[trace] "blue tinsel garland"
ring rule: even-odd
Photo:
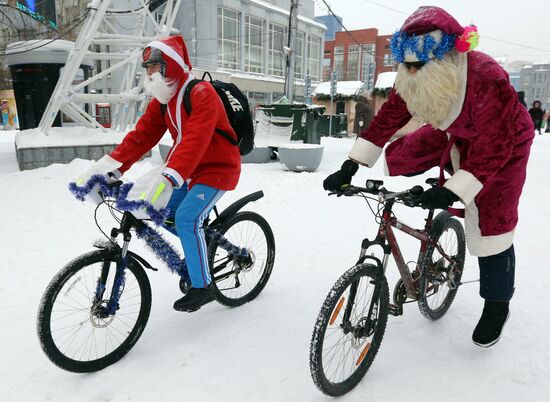
[[[158,210],[154,208],[152,204],[145,200],[128,200],[127,196],[134,183],[124,183],[123,185],[114,187],[108,187],[109,180],[105,175],[95,174],[83,186],[79,186],[74,182],[69,183],[69,189],[74,196],[80,201],[84,201],[86,196],[97,186],[104,196],[115,199],[117,208],[126,211],[132,211],[144,209],[153,222],[160,226],[164,223],[169,214],[169,209],[165,208]]]
[[[405,59],[405,54],[408,52],[415,54],[419,60],[425,62],[429,61],[431,52],[436,59],[442,59],[444,55],[455,47],[455,43],[456,35],[451,35],[444,32],[441,39],[438,43],[430,34],[423,35],[424,41],[421,50],[419,47],[420,36],[414,34],[410,35],[402,31],[396,31],[392,37],[390,43],[390,47],[394,60],[399,63],[403,63]]]
[[[122,210],[131,211],[144,208],[153,221],[161,227],[169,214],[169,209],[156,210],[151,204],[144,200],[132,201],[127,199],[128,194],[134,183],[124,183],[123,185],[115,187],[108,187],[110,181],[106,176],[97,174],[92,176],[83,186],[78,186],[75,182],[69,183],[69,189],[74,196],[79,200],[84,201],[86,196],[97,186],[104,196],[115,199],[117,207]],[[172,272],[176,273],[190,283],[188,271],[185,260],[180,255],[162,236],[159,232],[145,224],[144,226],[136,231],[138,238],[143,239],[147,245],[157,257],[164,261]],[[250,256],[248,250],[234,245],[225,238],[216,230],[206,227],[205,233],[209,240],[218,242],[219,246],[228,252],[231,256],[246,257]]]
[[[138,238],[143,239],[148,247],[162,260],[166,262],[171,271],[181,276],[187,275],[187,269],[185,263],[182,264],[182,258],[177,251],[173,248],[171,244],[166,241],[158,231],[144,224],[143,228],[136,231]]]

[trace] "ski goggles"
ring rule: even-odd
[[[150,65],[158,64],[162,65],[166,64],[162,56],[162,52],[157,48],[150,47],[146,47],[142,53],[142,60],[141,67],[145,68]]]

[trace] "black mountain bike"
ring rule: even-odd
[[[325,394],[335,396],[347,393],[359,383],[371,365],[380,347],[389,314],[398,316],[403,314],[403,304],[417,302],[422,315],[431,320],[437,320],[446,313],[454,299],[460,285],[465,259],[465,236],[462,224],[447,211],[443,211],[434,216],[434,210],[429,208],[424,229],[415,229],[398,220],[391,209],[397,201],[411,207],[421,207],[420,196],[424,190],[420,185],[402,192],[391,192],[382,187],[383,181],[368,180],[365,188],[350,186],[338,195],[362,196],[368,202],[373,199],[380,206],[376,212],[371,208],[379,227],[375,240],[363,239],[359,261],[338,279],[324,301],[315,324],[310,349],[310,369],[314,383]],[[400,250],[394,228],[419,240],[420,248],[416,262],[409,268]],[[401,277],[395,286],[391,304],[385,271],[391,254],[394,258]],[[370,251],[373,246],[382,250],[380,258]],[[433,187],[438,185],[438,179],[428,179],[427,183]],[[366,194],[378,195],[377,199]]]
[[[103,186],[104,200],[93,213],[96,223],[105,236],[97,221],[97,212],[100,206],[106,206],[120,225],[112,229],[106,240],[96,241],[94,245],[98,250],[81,255],[70,262],[51,280],[42,298],[38,312],[37,327],[38,335],[42,348],[50,360],[59,367],[68,371],[81,373],[98,371],[118,361],[136,344],[146,325],[150,314],[152,297],[150,283],[145,270],[158,271],[142,257],[128,249],[133,231],[174,272],[180,277],[179,288],[185,294],[189,288],[190,282],[185,261],[173,247],[154,229],[144,220],[138,219],[129,211],[123,211],[117,208],[116,199],[119,195],[114,185]],[[236,201],[221,213],[214,208],[215,219],[211,222],[204,221],[207,243],[207,252],[217,302],[227,306],[238,306],[253,300],[264,289],[272,271],[275,255],[275,245],[273,233],[267,221],[260,215],[254,212],[240,210],[249,203],[263,197],[263,191],[258,191]]]

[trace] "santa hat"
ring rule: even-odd
[[[468,52],[472,50],[478,45],[479,37],[476,26],[462,27],[457,20],[444,10],[438,7],[424,6],[419,8],[410,16],[406,20],[400,30],[395,33],[392,37],[390,45],[394,60],[400,63],[421,61],[426,62],[434,58],[441,59],[448,52],[454,49],[459,52]]]
[[[146,47],[155,48],[160,50],[167,65],[166,70],[166,78],[174,79],[191,70],[192,68],[185,42],[181,35],[174,35],[160,40],[149,43]]]

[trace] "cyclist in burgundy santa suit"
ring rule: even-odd
[[[391,175],[412,175],[421,173],[437,165],[452,174],[443,186],[429,189],[422,196],[422,203],[428,207],[446,209],[459,199],[465,206],[466,239],[470,253],[478,257],[480,270],[480,296],[485,299],[483,313],[473,333],[473,342],[487,348],[498,341],[509,314],[509,303],[514,291],[515,259],[513,245],[514,232],[518,219],[518,205],[526,175],[526,168],[534,133],[533,125],[527,111],[520,103],[506,73],[494,59],[480,52],[471,51],[478,41],[477,27],[471,26],[464,28],[447,12],[437,7],[421,7],[410,16],[392,38],[391,47],[394,58],[399,64],[395,84],[387,100],[366,131],[361,133],[341,169],[324,180],[325,189],[335,191],[349,183],[359,164],[372,167],[382,153],[384,146],[398,129],[402,127],[415,115],[428,123],[416,131],[391,143],[385,150],[387,172]]]
[[[214,299],[208,262],[203,222],[215,204],[225,192],[235,188],[239,180],[241,164],[239,148],[220,135],[214,135],[216,128],[237,137],[229,122],[221,100],[210,83],[201,82],[194,86],[190,94],[190,100],[193,112],[188,116],[182,101],[184,92],[189,82],[194,78],[190,72],[192,68],[183,38],[179,35],[152,42],[143,50],[142,63],[147,72],[143,86],[153,97],[143,115],[136,124],[135,130],[128,133],[120,145],[111,153],[97,162],[108,165],[117,176],[123,173],[159,142],[167,129],[170,133],[174,142],[167,157],[165,166],[146,180],[137,180],[129,195],[134,193],[152,204],[157,209],[168,207],[172,212],[172,218],[175,222],[175,232],[180,238],[184,251],[192,287],[185,296],[173,303],[177,311],[193,311]]]

